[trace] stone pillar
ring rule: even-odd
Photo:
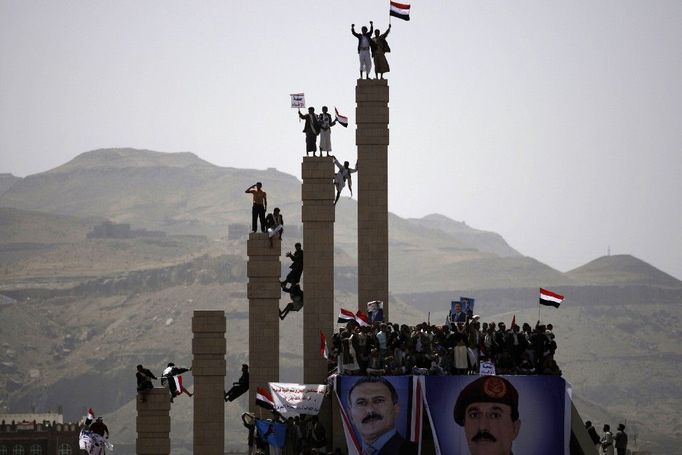
[[[224,455],[224,397],[226,366],[226,342],[225,338],[226,326],[226,318],[223,310],[195,310],[192,319],[192,330],[193,334],[192,347],[193,360],[192,365],[192,373],[194,381],[194,390],[193,403],[194,407],[193,450],[195,454],[210,455]]]
[[[280,280],[281,270],[280,258],[281,254],[281,241],[277,238],[273,238],[273,244],[271,248],[269,239],[266,233],[250,233],[247,245],[247,252],[248,256],[247,273],[249,280],[247,287],[247,296],[249,300],[249,364],[250,378],[248,407],[251,412],[256,412],[255,397],[257,387],[267,388],[267,382],[279,382],[279,306],[281,294]]]
[[[356,142],[358,152],[358,308],[366,311],[367,301],[380,300],[384,302],[384,315],[386,321],[389,317],[388,262],[388,211],[387,188],[388,177],[389,111],[388,105],[389,97],[389,88],[386,80],[371,80],[359,79],[356,88],[356,120],[357,124]]]
[[[334,325],[333,305],[334,299],[334,226],[335,216],[333,179],[335,167],[331,157],[304,157],[302,165],[302,208],[304,267],[304,305],[303,309],[304,317],[304,382],[322,384],[327,378],[327,360],[322,357],[320,351],[320,331],[324,332],[329,342],[333,333]]]
[[[304,384],[325,384],[328,372],[327,360],[322,357],[320,350],[320,330],[324,333],[330,344],[334,328],[334,232],[335,211],[334,202],[335,191],[333,181],[335,166],[331,157],[304,157],[302,165],[302,208],[304,267],[303,348]],[[331,437],[331,408],[329,400],[325,400],[319,416],[321,424],[326,428],[328,437]]]
[[[146,392],[145,397],[146,402],[142,402],[140,393],[138,392],[136,406],[137,411],[136,428],[137,433],[136,446],[136,455],[169,455],[171,452],[170,435],[171,423],[169,414],[171,405],[169,391],[165,388],[154,388]]]

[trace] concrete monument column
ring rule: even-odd
[[[320,331],[324,332],[330,343],[334,327],[334,232],[335,210],[334,201],[335,191],[333,183],[334,165],[332,157],[304,157],[302,165],[302,208],[304,267],[303,281],[304,301],[303,313],[304,339],[304,383],[321,384],[325,382],[327,375],[327,360],[323,358],[320,352]]]
[[[170,436],[171,422],[169,413],[171,404],[168,389],[164,388],[154,388],[145,392],[145,402],[142,401],[142,395],[138,392],[136,406],[137,411],[136,426],[137,435],[136,444],[136,455],[169,455],[171,452]]]
[[[257,387],[267,388],[268,382],[279,382],[279,306],[281,294],[280,280],[281,270],[280,258],[281,254],[281,241],[276,237],[272,239],[273,243],[271,248],[269,239],[266,233],[250,233],[247,245],[247,253],[248,257],[247,274],[249,281],[247,285],[247,296],[249,300],[249,367],[250,375],[248,408],[252,412],[256,412],[255,397]]]
[[[325,384],[328,373],[328,365],[320,351],[320,330],[324,333],[329,343],[331,343],[334,327],[334,232],[335,210],[334,202],[335,188],[332,182],[335,169],[332,157],[304,157],[302,165],[302,218],[303,228],[304,274],[303,340],[304,384]],[[332,423],[331,400],[325,399],[319,415],[320,422],[326,429],[328,438],[332,440]]]
[[[192,347],[193,360],[192,365],[192,373],[194,381],[194,390],[193,403],[194,407],[193,450],[195,454],[210,455],[224,455],[224,399],[226,364],[225,356],[226,352],[226,318],[223,310],[195,310],[192,319],[192,330],[193,334]]]
[[[358,166],[358,308],[366,311],[366,303],[373,300],[380,300],[384,302],[384,319],[389,320],[388,255],[388,209],[387,188],[388,178],[389,110],[388,106],[389,96],[389,88],[386,80],[375,80],[359,79],[356,86],[356,119],[357,125],[356,138]]]

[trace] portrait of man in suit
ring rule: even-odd
[[[348,404],[350,418],[362,438],[362,455],[417,455],[417,445],[404,438],[395,428],[396,421],[400,414],[399,398],[393,385],[387,380],[382,377],[362,377],[348,390]]]

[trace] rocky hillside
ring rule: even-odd
[[[14,185],[18,181],[22,179],[20,178],[8,173],[0,173],[0,195],[1,195]]]
[[[661,287],[682,288],[682,282],[674,277],[631,255],[602,256],[567,273],[568,276],[578,281],[590,284],[637,284]]]

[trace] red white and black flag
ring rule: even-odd
[[[261,387],[257,387],[256,392],[256,405],[269,410],[274,410],[274,402],[271,393],[266,389]]]
[[[352,311],[341,308],[338,316],[337,323],[347,323],[351,321],[355,321],[356,320],[356,316],[355,315]]]
[[[539,304],[547,306],[553,306],[558,308],[563,301],[564,300],[564,296],[551,291],[546,289],[540,288]]]
[[[392,1],[390,3],[390,16],[396,17],[403,20],[408,21],[410,20],[409,13],[410,15],[410,6],[411,5]]]
[[[320,351],[322,356],[326,359],[328,359],[328,350],[326,338],[323,332],[321,330],[320,333]]]
[[[347,127],[348,125],[348,118],[345,116],[341,115],[336,107],[335,108],[336,119],[337,123],[338,123],[344,127]]]

